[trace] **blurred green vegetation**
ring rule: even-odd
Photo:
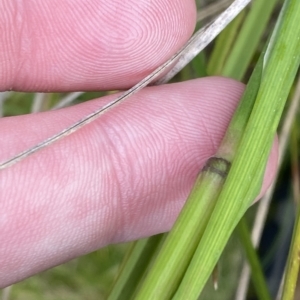
[[[127,246],[128,245],[109,246],[103,249],[78,258],[32,277],[24,281],[14,285],[11,291],[10,299],[19,300],[71,300],[84,299],[88,300],[105,299],[125,252]]]

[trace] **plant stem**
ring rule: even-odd
[[[294,94],[289,104],[288,103],[289,107],[285,115],[283,123],[279,134],[278,135],[279,144],[278,151],[279,155],[278,160],[278,168],[272,184],[269,188],[264,197],[260,200],[254,222],[252,232],[252,242],[254,247],[257,248],[259,244],[261,237],[264,225],[266,221],[268,210],[270,206],[272,197],[274,193],[277,180],[278,179],[279,171],[282,165],[284,157],[285,157],[289,138],[292,126],[295,121],[296,116],[300,101],[300,77],[298,76]],[[247,291],[250,274],[250,271],[247,265],[244,263],[239,282],[238,289],[236,293],[235,300],[242,300],[246,299],[246,291]],[[280,296],[275,299],[279,300]],[[300,180],[297,180],[299,185]]]
[[[230,236],[236,225],[260,190],[266,164],[275,133],[288,95],[300,63],[300,27],[299,23],[300,5],[300,0],[286,0],[265,56],[262,80],[255,104],[226,181],[220,194],[216,205],[203,236],[183,279],[173,299],[197,299],[202,290]]]
[[[243,113],[243,117],[236,115],[231,122],[223,142],[223,147],[216,157],[209,160],[199,175],[192,191],[182,211],[173,228],[169,234],[154,264],[137,295],[137,299],[169,299],[175,291],[188,265],[204,231],[212,211],[215,205],[217,197],[223,186],[229,167],[246,125],[259,87],[263,61],[262,56],[251,77],[252,89],[246,88],[244,96],[244,101],[241,102],[237,110],[239,114]]]
[[[227,171],[228,165],[222,161],[213,160],[209,162],[201,173],[189,197],[189,204],[184,207],[176,223],[171,231],[168,235],[166,240],[152,267],[135,299],[169,299],[175,291],[194,252],[208,220],[209,215],[215,204],[213,200],[217,196],[224,181],[224,177],[209,170],[212,168],[221,169],[224,175]],[[202,197],[199,202],[199,192]]]
[[[109,295],[107,299],[109,300],[126,299],[131,299],[138,285],[158,250],[165,236],[164,234],[159,234],[146,239],[142,239],[135,242],[133,246],[129,251],[127,258],[125,259],[117,278]]]
[[[252,271],[252,280],[257,293],[258,299],[262,300],[266,300],[270,299],[271,300],[271,296],[267,288],[267,284],[262,270],[260,262],[255,249],[252,244],[251,238],[248,226],[245,218],[243,217],[239,223],[237,227],[240,238],[243,244],[244,249],[249,263]]]
[[[288,258],[286,273],[284,281],[283,291],[281,300],[294,300],[295,288],[296,288],[299,271],[300,255],[299,256],[300,250],[300,209],[299,184],[298,179],[299,173],[298,169],[297,136],[295,130],[293,130],[292,137],[292,162],[293,178],[297,178],[297,180],[293,180],[295,184],[293,187],[293,191],[295,202],[296,207],[297,205],[297,213],[296,218],[291,245]]]
[[[266,1],[254,0],[249,10],[241,27],[230,52],[227,56],[227,59],[223,66],[221,74],[238,80],[242,80],[250,63],[259,43],[261,37],[265,31],[272,13],[278,2],[278,0],[272,0]],[[249,262],[252,267],[252,280],[258,294],[263,299],[264,295],[268,295],[268,288],[264,277],[261,272],[253,272],[253,264],[256,265],[256,269],[262,269],[260,262],[255,255],[250,255],[249,251],[255,253],[252,243],[250,246],[248,238],[250,234],[248,231],[248,227],[242,225],[246,222],[245,215],[237,226],[238,232],[240,232],[240,238],[243,247],[248,255]],[[242,297],[246,297],[246,292],[245,290],[239,295],[239,299]],[[242,233],[242,232],[244,232],[244,237]],[[221,35],[225,32],[224,30]]]
[[[296,223],[294,229],[292,241],[290,250],[289,255],[287,267],[282,296],[281,300],[293,300],[299,271],[299,265],[300,259],[299,255],[300,249],[300,206],[298,205],[296,220]]]
[[[192,63],[192,65],[196,71],[199,76],[199,74],[201,75],[205,74],[204,68],[200,67],[203,65],[202,61],[199,56],[197,57],[196,57]],[[131,285],[129,277],[127,275],[127,271],[120,273],[118,281],[121,282],[121,285],[126,285],[131,286],[132,291],[136,288]],[[240,1],[235,1],[235,4],[231,6],[233,7],[231,8],[240,6],[241,8],[245,6],[249,1],[242,1],[238,0]],[[198,242],[204,229],[205,225],[204,225],[199,227],[198,231],[195,226],[195,231],[199,232],[199,237]],[[197,241],[193,238],[194,243],[189,243],[190,249],[195,249],[196,245],[197,245]],[[112,293],[116,293],[117,295],[120,291],[120,287],[119,289],[117,286],[113,288]],[[208,206],[208,210],[213,208],[214,203],[215,202],[211,201]],[[181,274],[180,277],[185,269],[177,269],[175,273]],[[141,277],[145,270],[138,268],[138,271]],[[206,209],[205,204],[202,207],[203,214],[208,211]],[[184,250],[181,254],[181,256],[184,256],[183,252],[187,251],[188,254],[189,252],[184,246],[183,249]],[[184,268],[186,268],[188,259],[184,265],[184,260],[183,262]],[[130,262],[128,268],[134,268],[132,267]],[[169,273],[172,277],[174,273],[170,272]],[[144,260],[146,260],[148,256],[144,256]],[[207,221],[204,216],[202,219]],[[115,292],[114,290],[116,287],[117,291]],[[200,54],[202,57],[203,58],[203,54]],[[137,242],[137,244],[141,243],[142,242]],[[201,223],[205,224],[205,221]],[[191,51],[192,53],[196,51]],[[240,16],[239,19],[241,19]],[[213,193],[215,192],[214,190]],[[209,215],[208,213],[207,216]]]
[[[235,0],[228,8],[213,21],[209,25],[198,31],[192,36],[186,44],[167,61],[157,68],[151,73],[131,88],[123,93],[117,98],[91,113],[62,131],[26,150],[17,154],[11,158],[1,163],[0,164],[0,170],[11,166],[40,150],[69,135],[79,130],[79,129],[95,120],[103,114],[116,106],[121,104],[127,98],[136,93],[151,83],[155,83],[156,85],[168,82],[172,78],[215,38],[239,13],[252,0]],[[172,69],[160,79],[156,79],[161,75],[172,66]]]
[[[278,0],[267,0],[269,1],[254,0],[251,6],[250,10],[245,19],[245,21],[240,29],[239,34],[227,60],[222,71],[222,75],[227,77],[228,76],[235,79],[240,80],[243,78],[246,71],[256,50],[259,43],[260,39],[264,32],[269,20]]]
[[[223,73],[223,68],[228,55],[230,53],[236,38],[238,34],[238,31],[244,19],[246,14],[244,9],[221,33],[216,40],[213,52],[212,52],[207,68],[207,73],[210,75],[219,75]]]

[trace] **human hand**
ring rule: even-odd
[[[203,78],[182,83],[146,88],[86,127],[8,169],[1,170],[0,191],[1,206],[0,221],[0,287],[6,286],[46,269],[109,244],[132,240],[169,230],[174,222],[188,195],[197,174],[207,159],[215,153],[243,90],[243,84],[224,78]],[[39,91],[62,91],[112,89],[124,89],[132,86],[172,55],[191,36],[195,23],[195,5],[193,0],[116,1],[78,1],[74,0],[62,1],[44,0],[16,1],[2,0],[0,4],[1,23],[0,40],[2,47],[0,54],[0,90]],[[112,95],[62,110],[0,119],[0,138],[1,142],[0,161],[3,161],[49,137],[116,97]],[[266,190],[272,179],[276,165],[277,147],[273,147],[262,191]]]

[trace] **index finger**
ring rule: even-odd
[[[2,0],[0,4],[0,42],[2,46],[0,53],[0,90],[39,91],[59,91],[123,89],[132,86],[162,63],[181,47],[191,34],[194,28],[196,15],[195,0],[177,0],[129,1],[79,0],[27,0],[16,1]]]

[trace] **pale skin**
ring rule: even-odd
[[[4,287],[59,264],[112,243],[128,241],[169,230],[179,213],[199,171],[207,159],[214,154],[220,142],[244,88],[243,84],[230,79],[211,77],[175,84],[146,88],[86,127],[15,165],[0,172],[0,287]],[[0,90],[33,91],[62,91],[122,89],[129,88],[166,60],[183,45],[191,35],[195,25],[196,10],[194,0],[113,1],[95,0],[28,0],[20,1],[0,0]],[[0,119],[1,162],[58,132],[111,100],[112,95],[86,103],[57,111]],[[272,180],[277,164],[277,145],[272,149],[261,194],[265,192]]]

